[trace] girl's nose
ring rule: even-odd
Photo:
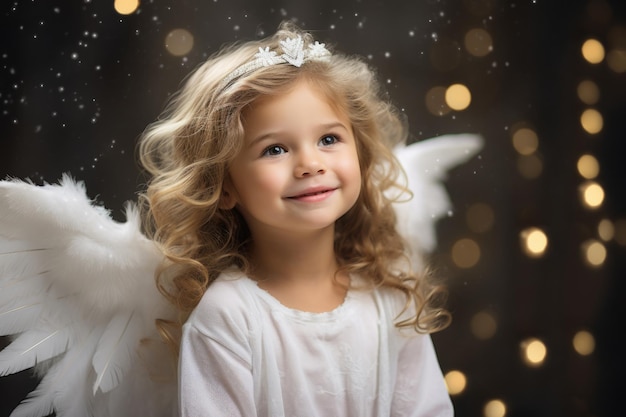
[[[314,151],[302,151],[298,157],[297,163],[295,167],[294,173],[296,177],[304,177],[321,174],[325,173],[326,169],[325,165],[321,156],[318,152]]]

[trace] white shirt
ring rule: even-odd
[[[183,328],[179,368],[179,410],[182,417],[245,416],[288,417],[301,416],[337,417],[346,416],[453,416],[453,411],[430,337],[414,333],[410,336],[403,335],[392,323],[404,304],[404,297],[387,289],[367,290],[350,289],[343,304],[332,311],[324,313],[310,313],[287,308],[248,278],[237,272],[224,274],[210,286]]]

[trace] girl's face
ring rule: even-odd
[[[251,106],[244,115],[245,142],[241,151],[232,163],[225,186],[226,195],[225,205],[236,206],[245,219],[254,238],[259,233],[289,233],[308,232],[333,227],[336,220],[348,211],[355,203],[360,193],[361,176],[355,140],[349,119],[332,108],[325,97],[304,81],[298,81],[286,94],[260,99]]]

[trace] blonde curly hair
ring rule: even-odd
[[[306,46],[312,42],[312,36],[290,23],[283,23],[275,35],[262,40],[230,45],[210,58],[191,74],[184,86],[171,101],[160,118],[146,129],[139,142],[140,161],[151,177],[146,192],[141,196],[148,232],[160,246],[167,259],[157,274],[157,284],[160,290],[181,312],[178,322],[158,322],[161,333],[177,348],[179,329],[212,282],[226,269],[234,265],[246,272],[250,271],[246,250],[250,235],[244,220],[237,210],[222,207],[222,191],[230,164],[242,147],[244,132],[242,113],[259,97],[284,94],[296,81],[304,79],[326,96],[329,102],[350,119],[356,142],[362,176],[361,193],[355,205],[336,222],[335,252],[341,271],[358,275],[374,285],[396,288],[406,296],[405,310],[414,313],[395,325],[402,328],[412,328],[421,333],[438,331],[447,326],[450,316],[443,306],[445,289],[414,273],[408,268],[397,268],[398,264],[407,261],[406,246],[395,227],[395,215],[387,189],[398,188],[403,172],[391,151],[393,145],[406,141],[408,132],[397,109],[387,101],[373,71],[359,58],[333,53],[328,60],[309,60],[300,67],[284,64],[261,67],[226,84],[222,81],[236,69],[251,60],[260,47],[278,48],[280,40],[301,36]]]

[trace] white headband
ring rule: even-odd
[[[317,41],[308,45],[307,49],[304,48],[304,41],[299,34],[296,38],[290,38],[280,41],[280,46],[275,50],[271,50],[267,47],[263,48],[259,46],[259,52],[254,55],[255,59],[247,63],[242,65],[226,76],[222,83],[223,88],[236,78],[260,68],[280,64],[289,64],[299,68],[304,63],[308,61],[321,61],[328,60],[332,54],[325,48],[325,44]]]

